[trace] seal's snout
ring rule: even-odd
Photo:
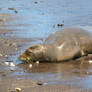
[[[22,61],[26,61],[26,56],[22,54],[17,58]]]
[[[18,58],[20,61],[27,62],[34,62],[38,60],[40,59],[38,58],[42,58],[43,53],[44,49],[43,45],[37,44],[39,45],[33,45],[24,51],[25,52],[18,57]]]
[[[28,56],[22,54],[22,55],[19,56],[18,59],[23,62],[26,63],[33,62],[32,58]]]
[[[29,62],[33,61],[35,51],[36,52],[37,52],[38,46],[39,45],[34,45],[28,48],[28,49],[24,51],[24,53],[19,56],[18,59],[21,61],[25,62]]]

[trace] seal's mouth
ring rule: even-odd
[[[31,56],[29,56],[24,53],[22,54],[18,57],[19,60],[25,63],[28,63],[33,61]]]

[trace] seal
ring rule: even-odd
[[[19,56],[19,60],[26,62],[32,62],[30,61],[36,62],[34,61],[39,61],[46,62],[44,61],[53,62],[59,62],[69,60],[75,59],[80,57],[85,56],[89,54],[92,54],[92,33],[90,31],[82,29],[82,28],[69,27],[67,28],[62,29],[64,30],[57,31],[51,34],[43,43],[44,44],[39,44],[33,45],[26,50],[25,49],[24,53]]]

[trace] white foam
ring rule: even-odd
[[[82,28],[86,30],[92,31],[92,26],[76,26]]]

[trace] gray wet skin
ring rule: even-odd
[[[45,62],[43,61],[56,62],[54,61],[58,62],[62,61],[69,60],[81,57],[92,53],[92,36],[91,32],[88,31],[80,28],[64,28],[64,29],[60,31],[56,31],[56,32],[51,34],[45,41],[43,44],[40,44],[34,45],[28,48],[24,53],[19,56],[19,60],[26,62],[29,61],[41,61]]]

